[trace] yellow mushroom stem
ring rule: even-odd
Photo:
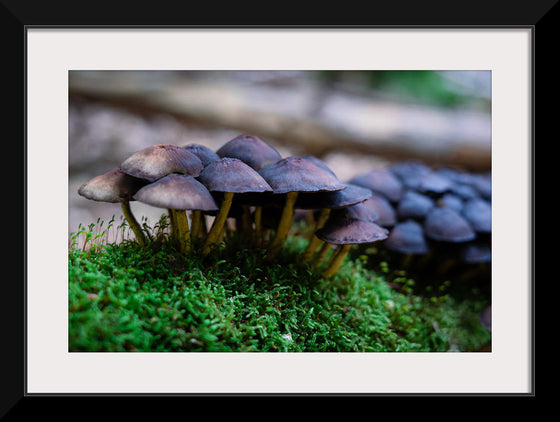
[[[181,252],[186,252],[190,251],[190,234],[188,218],[185,210],[179,210],[174,209],[172,212],[174,216],[174,220],[176,224],[176,233],[175,233],[179,248]]]
[[[310,261],[313,257],[315,253],[321,242],[321,241],[313,232],[323,227],[327,220],[330,214],[330,209],[325,208],[321,210],[313,231],[312,232],[307,246],[303,253],[302,257],[302,261],[305,263]]]
[[[321,247],[317,253],[314,260],[316,265],[314,266],[319,267],[332,248],[332,245],[324,241]]]
[[[352,244],[344,244],[346,245],[341,245],[332,257],[326,269],[322,272],[322,276],[327,279],[332,277],[338,270],[340,266],[348,254],[351,248]]]
[[[284,244],[291,226],[294,210],[294,206],[299,192],[287,192],[286,201],[282,213],[275,235],[270,245],[268,253],[269,258],[274,258],[282,248]]]
[[[234,194],[231,192],[224,192],[224,196],[218,212],[205,240],[202,251],[204,255],[207,255],[214,246],[220,240],[223,229],[230,210]]]
[[[135,235],[137,242],[142,246],[146,244],[145,236],[140,225],[134,216],[131,209],[129,201],[122,201],[121,204],[122,211],[124,216],[132,230]]]
[[[196,238],[201,237],[202,235],[202,211],[198,210],[193,210],[191,213],[191,237]]]

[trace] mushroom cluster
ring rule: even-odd
[[[322,269],[321,273],[326,279],[334,275],[353,245],[377,243],[408,258],[418,255],[429,255],[435,251],[457,251],[464,262],[487,262],[490,258],[491,206],[491,185],[489,175],[472,174],[448,168],[435,169],[418,162],[399,162],[382,169],[375,168],[344,183],[322,160],[309,155],[284,157],[272,146],[256,136],[239,135],[215,151],[198,144],[185,145],[157,144],[136,152],[122,162],[118,167],[92,179],[80,187],[79,194],[91,200],[120,203],[125,217],[141,246],[147,243],[146,235],[130,210],[130,201],[137,201],[167,210],[170,228],[169,236],[181,252],[188,252],[195,246],[205,256],[224,242],[226,232],[236,230],[257,246],[266,250],[267,260],[273,260],[283,248],[297,211],[305,213],[308,221],[307,245],[300,258],[302,262]]]
[[[134,233],[139,244],[143,245],[147,242],[145,234],[132,213],[129,202],[134,200],[167,210],[170,224],[170,237],[181,252],[187,252],[200,240],[200,252],[205,256],[222,243],[226,231],[232,228],[246,235],[254,244],[267,250],[267,259],[273,260],[283,248],[294,218],[294,210],[305,210],[315,216],[308,245],[302,256],[302,262],[312,263],[319,267],[330,251],[336,248],[321,275],[328,278],[336,273],[352,245],[376,242],[388,238],[389,231],[377,223],[377,214],[362,204],[372,196],[371,190],[351,183],[343,183],[325,163],[312,156],[291,156],[283,158],[275,148],[256,136],[240,135],[229,141],[216,151],[199,144],[180,146],[169,144],[154,145],[134,153],[114,169],[87,182],[80,187],[78,193],[91,200],[121,203],[124,215]],[[229,218],[234,223],[225,224]]]
[[[423,256],[419,261],[425,262],[432,258],[438,259],[441,272],[447,266],[459,262],[468,264],[487,263],[491,262],[491,173],[473,173],[447,167],[433,168],[419,161],[404,161],[392,164],[382,169],[375,169],[354,177],[350,182],[371,190],[374,195],[364,203],[376,211],[379,216],[378,223],[390,229],[390,234],[382,245],[393,254],[401,255],[403,259],[402,265],[409,265],[415,256]]]

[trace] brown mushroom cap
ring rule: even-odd
[[[459,213],[448,207],[435,207],[427,213],[424,223],[424,229],[426,237],[436,241],[453,242],[464,242],[472,240],[476,237],[475,233],[469,224]]]
[[[216,151],[217,155],[223,158],[225,157],[236,158],[242,161],[254,169],[257,170],[268,164],[276,162],[282,158],[279,152],[270,145],[258,137],[246,135],[240,135],[225,144]]]
[[[208,189],[201,183],[197,181],[194,177],[187,175],[173,173],[163,177],[155,182],[147,185],[140,189],[133,197],[139,201],[155,207],[180,210],[197,210],[206,211],[217,210],[218,207]]]
[[[367,188],[386,197],[390,202],[397,202],[401,199],[403,192],[403,185],[397,176],[387,169],[374,169],[362,174],[356,176],[349,181],[350,183]]]
[[[217,153],[208,147],[200,144],[193,143],[182,147],[197,156],[201,161],[204,167],[205,167],[212,162],[219,160],[220,158]]]
[[[372,196],[371,190],[355,185],[347,183],[345,188],[337,191],[327,192],[319,192],[309,193],[303,192],[298,195],[294,208],[303,209],[319,209],[326,208],[333,209],[351,206],[362,202],[368,199]]]
[[[206,187],[209,191],[214,192],[251,193],[252,192],[271,192],[272,189],[259,173],[239,159],[233,158],[225,157],[211,163],[201,172],[198,178]]]
[[[315,234],[318,238],[330,244],[341,245],[358,244],[371,243],[388,238],[388,230],[375,223],[351,218],[338,218],[334,217],[329,219],[322,228],[316,231]]]
[[[411,220],[407,220],[397,224],[392,228],[388,238],[383,243],[384,246],[391,250],[406,254],[424,254],[428,252],[428,245],[424,235],[423,228],[418,222]]]
[[[133,195],[148,182],[129,175],[123,172],[119,169],[115,168],[101,175],[97,176],[80,186],[78,193],[87,199],[104,202],[114,203],[133,200]]]
[[[189,175],[195,177],[199,175],[203,168],[202,162],[196,155],[184,148],[175,145],[167,144],[157,144],[136,152],[129,157],[120,164],[120,169],[124,172],[132,176],[150,181],[154,181],[172,173],[177,173]]]
[[[269,164],[259,170],[259,174],[265,179],[272,188],[275,194],[281,194],[291,192],[307,192],[338,191],[346,187],[335,175],[317,166],[310,161],[300,157],[288,157],[271,164]]]

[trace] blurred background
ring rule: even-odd
[[[154,144],[169,143],[181,146],[191,143],[203,144],[215,150],[239,134],[256,135],[276,148],[283,156],[312,154],[324,160],[344,182],[356,175],[396,161],[414,159],[435,166],[450,166],[472,172],[487,172],[491,170],[491,71],[428,71],[415,71],[69,71],[69,233],[76,232],[80,224],[85,227],[99,219],[109,221],[114,215],[117,222],[122,218],[120,205],[90,201],[77,194],[79,186],[94,177],[116,167],[132,153]],[[163,211],[133,201],[132,208],[138,219],[144,218],[152,226]]]

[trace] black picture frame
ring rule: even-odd
[[[230,27],[261,28],[277,27],[288,28],[361,28],[388,27],[397,29],[416,28],[529,28],[532,32],[532,137],[531,160],[532,165],[531,198],[532,215],[535,216],[535,124],[536,98],[534,92],[538,75],[541,88],[551,82],[551,65],[546,44],[557,38],[556,27],[558,15],[557,1],[521,2],[496,1],[492,3],[477,1],[461,4],[460,8],[452,2],[423,2],[421,8],[418,2],[397,2],[380,6],[372,16],[365,17],[347,4],[345,10],[330,10],[310,15],[300,14],[295,19],[288,9],[283,12],[266,14],[262,17],[224,18],[230,10],[224,9],[221,16],[206,14],[191,14],[185,19],[170,5],[160,4],[156,7],[143,8],[134,3],[134,10],[129,3],[97,3],[96,7],[79,10],[69,2],[59,2],[56,6],[48,2],[11,1],[1,0],[0,5],[0,28],[7,47],[3,71],[12,89],[9,97],[11,106],[6,113],[6,120],[22,140],[13,144],[23,163],[21,197],[22,212],[16,215],[23,220],[10,226],[24,228],[24,235],[16,234],[12,239],[23,238],[22,249],[12,248],[22,252],[21,279],[10,278],[11,283],[5,283],[0,311],[6,324],[4,355],[0,385],[0,417],[9,420],[24,420],[34,406],[54,413],[60,398],[76,395],[47,395],[39,397],[26,395],[25,386],[25,367],[26,347],[25,343],[26,251],[26,140],[25,85],[26,65],[25,58],[27,29],[35,27],[133,27],[137,28],[186,27],[222,28]],[[519,397],[535,398],[535,342],[533,321],[532,325],[532,378],[531,393]],[[545,133],[550,116],[543,107],[539,109],[539,133]],[[555,97],[555,90],[542,89],[539,93],[539,103],[544,104]],[[533,218],[532,228],[531,262],[534,263],[535,222]],[[532,265],[532,298],[534,322],[535,295],[534,286],[535,269]],[[200,399],[208,396],[194,394],[183,398]],[[268,394],[241,395],[265,398]],[[126,399],[130,395],[115,395]],[[89,397],[93,395],[77,395]]]

